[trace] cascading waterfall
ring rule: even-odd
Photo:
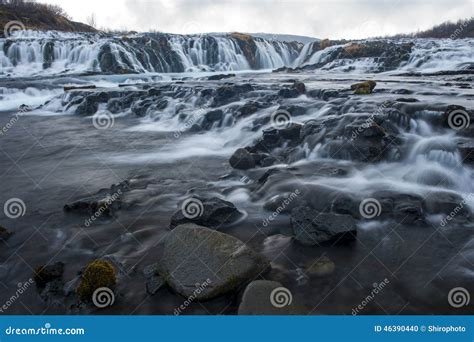
[[[406,39],[398,41],[398,43],[414,43],[413,48],[407,61],[402,63],[397,70],[402,71],[434,72],[450,70],[459,70],[473,68],[474,64],[474,39],[460,39],[456,40],[448,39]],[[335,70],[341,65],[348,61],[352,63],[354,71],[362,73],[372,71],[376,68],[371,68],[370,64],[376,65],[377,57],[370,58],[348,59],[342,59],[336,60],[330,55],[338,49],[351,45],[352,43],[331,46],[322,50],[315,46],[319,42],[312,42],[304,45],[299,56],[293,61],[293,67],[300,67],[318,64],[325,64],[323,68],[327,70]],[[361,44],[365,44],[362,40]],[[374,42],[378,40],[371,40]]]
[[[101,34],[22,31],[7,39],[0,39],[0,75],[15,76],[24,76],[91,73],[152,73],[210,71],[229,71],[259,69],[274,69],[284,67],[306,67],[315,65],[325,70],[348,71],[359,73],[386,71],[377,63],[378,57],[356,58],[341,57],[340,51],[352,43],[331,46],[321,50],[318,41],[304,44],[293,42],[289,43],[242,35],[238,36],[222,34],[206,35],[137,34],[121,37]],[[414,39],[399,42],[414,43],[413,47],[408,58],[396,67],[396,71],[407,71],[434,72],[446,70],[472,69],[474,64],[474,39],[454,40]]]
[[[456,70],[470,68],[474,68],[474,39],[462,39],[456,40],[448,39],[436,40],[420,39],[415,41],[415,46],[409,60],[399,69],[410,71],[421,70],[425,72],[435,72],[445,70]]]
[[[192,36],[152,34],[136,35],[128,37],[113,37],[96,34],[65,34],[54,32],[44,32],[24,31],[6,39],[0,39],[0,75],[22,76],[43,75],[54,75],[64,73],[104,72],[119,73],[174,72],[205,70],[210,71],[225,71],[259,69],[270,69],[292,64],[300,51],[289,43],[267,41],[260,38],[255,39],[257,65],[251,65],[248,58],[234,37],[223,35],[212,35]],[[110,58],[103,60],[106,53]]]

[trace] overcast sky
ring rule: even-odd
[[[76,21],[86,22],[86,18],[92,13],[96,15],[98,28],[122,29],[144,31],[152,29],[166,32],[179,33],[226,32],[233,31],[255,33],[260,32],[304,35],[321,38],[361,38],[391,34],[413,32],[419,29],[423,30],[445,21],[470,17],[474,15],[474,0],[292,0],[137,0],[39,0],[43,2],[61,5]]]

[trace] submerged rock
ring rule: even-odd
[[[315,260],[307,261],[305,269],[305,273],[311,276],[321,277],[326,276],[333,273],[335,269],[335,264],[332,260],[325,256],[322,256],[322,257]]]
[[[146,279],[147,279],[146,284],[146,289],[148,294],[153,295],[157,293],[165,284],[165,282],[163,278],[159,275],[158,266],[156,263],[147,266],[144,268],[143,273]]]
[[[235,237],[210,229],[192,224],[185,224],[177,227],[166,236],[163,242],[162,254],[157,263],[159,271],[170,287],[180,294],[186,297],[193,296],[194,299],[201,301],[208,300],[233,291],[246,282],[253,279],[266,269],[269,265],[263,256],[255,252]]]
[[[41,266],[36,269],[34,275],[34,280],[39,288],[45,288],[46,284],[52,281],[62,278],[64,270],[64,263],[60,262],[51,265]]]
[[[64,263],[60,262],[56,262],[55,264],[47,265],[38,267],[35,271],[33,279],[35,281],[39,295],[44,302],[48,303],[48,306],[60,307],[64,307],[64,294],[65,296],[64,287],[63,277],[64,269]]]
[[[352,216],[332,213],[323,213],[315,211],[307,207],[299,207],[292,210],[291,217],[291,222],[294,236],[297,241],[305,245],[311,246],[318,245],[325,243],[336,244],[344,244],[352,242],[356,239],[357,232],[356,221]]]
[[[7,230],[7,229],[2,226],[0,226],[0,241],[5,241],[9,239],[11,237],[12,233]]]
[[[462,159],[464,163],[470,164],[474,164],[474,143],[472,142],[465,142],[467,143],[462,143],[458,144],[458,148],[461,154]]]
[[[246,288],[239,306],[238,311],[238,315],[287,315],[292,313],[295,314],[295,309],[293,303],[293,296],[289,290],[283,287],[281,283],[275,281],[261,280],[257,280],[250,283]]]
[[[230,164],[233,168],[238,169],[245,170],[254,168],[256,165],[254,156],[246,149],[244,148],[240,148],[234,152],[229,161]]]

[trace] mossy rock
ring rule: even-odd
[[[375,88],[376,86],[376,82],[371,80],[367,81],[366,81],[359,83],[358,83],[351,85],[351,90],[354,90],[354,94],[362,95],[371,94]]]
[[[51,265],[41,266],[36,269],[34,275],[34,281],[36,282],[37,286],[41,288],[46,286],[46,284],[52,281],[57,279],[61,279],[64,271],[64,263],[60,262]]]
[[[110,262],[102,260],[94,260],[87,265],[82,275],[82,278],[80,283],[76,290],[76,292],[83,301],[90,301],[92,297],[94,291],[98,288],[102,287],[106,287],[111,288],[116,284],[116,274],[114,266]]]
[[[332,260],[325,256],[324,256],[316,260],[313,260],[307,263],[305,269],[306,269],[306,273],[312,276],[323,277],[321,276],[326,276],[334,272],[335,268],[335,264]]]

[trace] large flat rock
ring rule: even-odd
[[[229,235],[194,224],[187,224],[176,227],[164,240],[163,255],[158,262],[159,273],[174,290],[185,297],[192,297],[196,300],[207,300],[235,290],[241,285],[253,279],[269,266],[264,257],[254,251],[241,241]]]

